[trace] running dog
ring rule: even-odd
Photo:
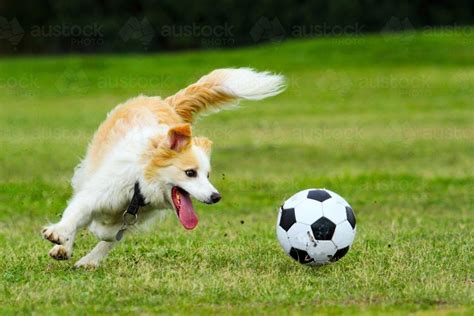
[[[209,180],[210,170],[211,140],[204,137],[193,137],[191,125],[198,116],[206,112],[214,112],[237,105],[240,100],[258,100],[278,94],[284,90],[284,77],[266,72],[257,72],[248,68],[233,69],[216,69],[198,81],[173,95],[166,98],[142,96],[135,97],[118,106],[110,112],[93,137],[85,157],[76,168],[72,181],[73,194],[59,222],[42,228],[42,236],[54,244],[48,255],[57,260],[70,259],[77,230],[87,227],[100,240],[93,250],[77,262],[74,266],[97,267],[100,262],[119,241],[125,232],[132,230],[145,222],[160,210],[173,208],[185,229],[193,229],[199,221],[192,204],[191,197],[201,202],[211,204],[218,202],[222,197]]]

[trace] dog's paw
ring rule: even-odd
[[[82,258],[74,264],[75,269],[76,268],[91,269],[91,270],[95,269],[99,267],[99,262],[96,260],[90,260],[84,257],[85,258]]]
[[[44,227],[41,232],[43,237],[44,238],[49,241],[55,244],[60,245],[64,243],[64,241],[63,239],[58,232],[55,231],[54,227],[48,226],[50,227]]]
[[[49,252],[49,256],[57,260],[67,260],[70,258],[70,254],[64,246],[60,245],[55,245]]]

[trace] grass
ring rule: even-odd
[[[473,314],[474,176],[474,112],[471,107],[474,94],[474,31],[450,33],[409,33],[398,35],[292,41],[236,50],[147,55],[41,57],[0,59],[0,309],[2,314],[92,314],[96,313],[237,314],[381,314]],[[48,220],[57,221],[71,192],[68,182],[91,136],[110,108],[136,94],[169,95],[216,67],[248,66],[280,72],[288,76],[288,91],[278,97],[257,103],[245,102],[242,108],[199,120],[194,133],[209,136],[215,141],[212,179],[225,198],[216,206],[196,205],[201,220],[197,230],[185,232],[173,216],[166,217],[141,234],[126,239],[96,271],[73,270],[71,262],[55,262],[46,255],[51,246],[39,238],[39,230]],[[278,205],[293,193],[307,187],[327,187],[345,196],[355,209],[359,228],[352,250],[340,262],[316,269],[300,266],[284,255],[275,239],[274,228]],[[85,231],[76,242],[75,259],[88,252],[96,240]]]

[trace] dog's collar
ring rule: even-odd
[[[146,206],[145,199],[141,193],[139,182],[137,180],[134,185],[134,193],[130,202],[124,214],[129,214],[133,216],[134,217],[136,217],[140,207]]]
[[[137,181],[134,185],[134,192],[131,200],[127,208],[123,214],[123,226],[119,231],[116,236],[116,240],[122,240],[123,234],[127,227],[136,223],[138,218],[138,214],[140,207],[146,206],[145,199],[141,193],[139,182]]]

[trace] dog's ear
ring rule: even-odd
[[[193,143],[204,151],[208,157],[210,157],[212,148],[212,141],[205,137],[193,137]]]
[[[187,147],[189,147],[191,143],[191,137],[192,133],[190,124],[180,124],[182,125],[177,125],[169,129],[168,134],[169,148],[177,152],[180,152]]]

